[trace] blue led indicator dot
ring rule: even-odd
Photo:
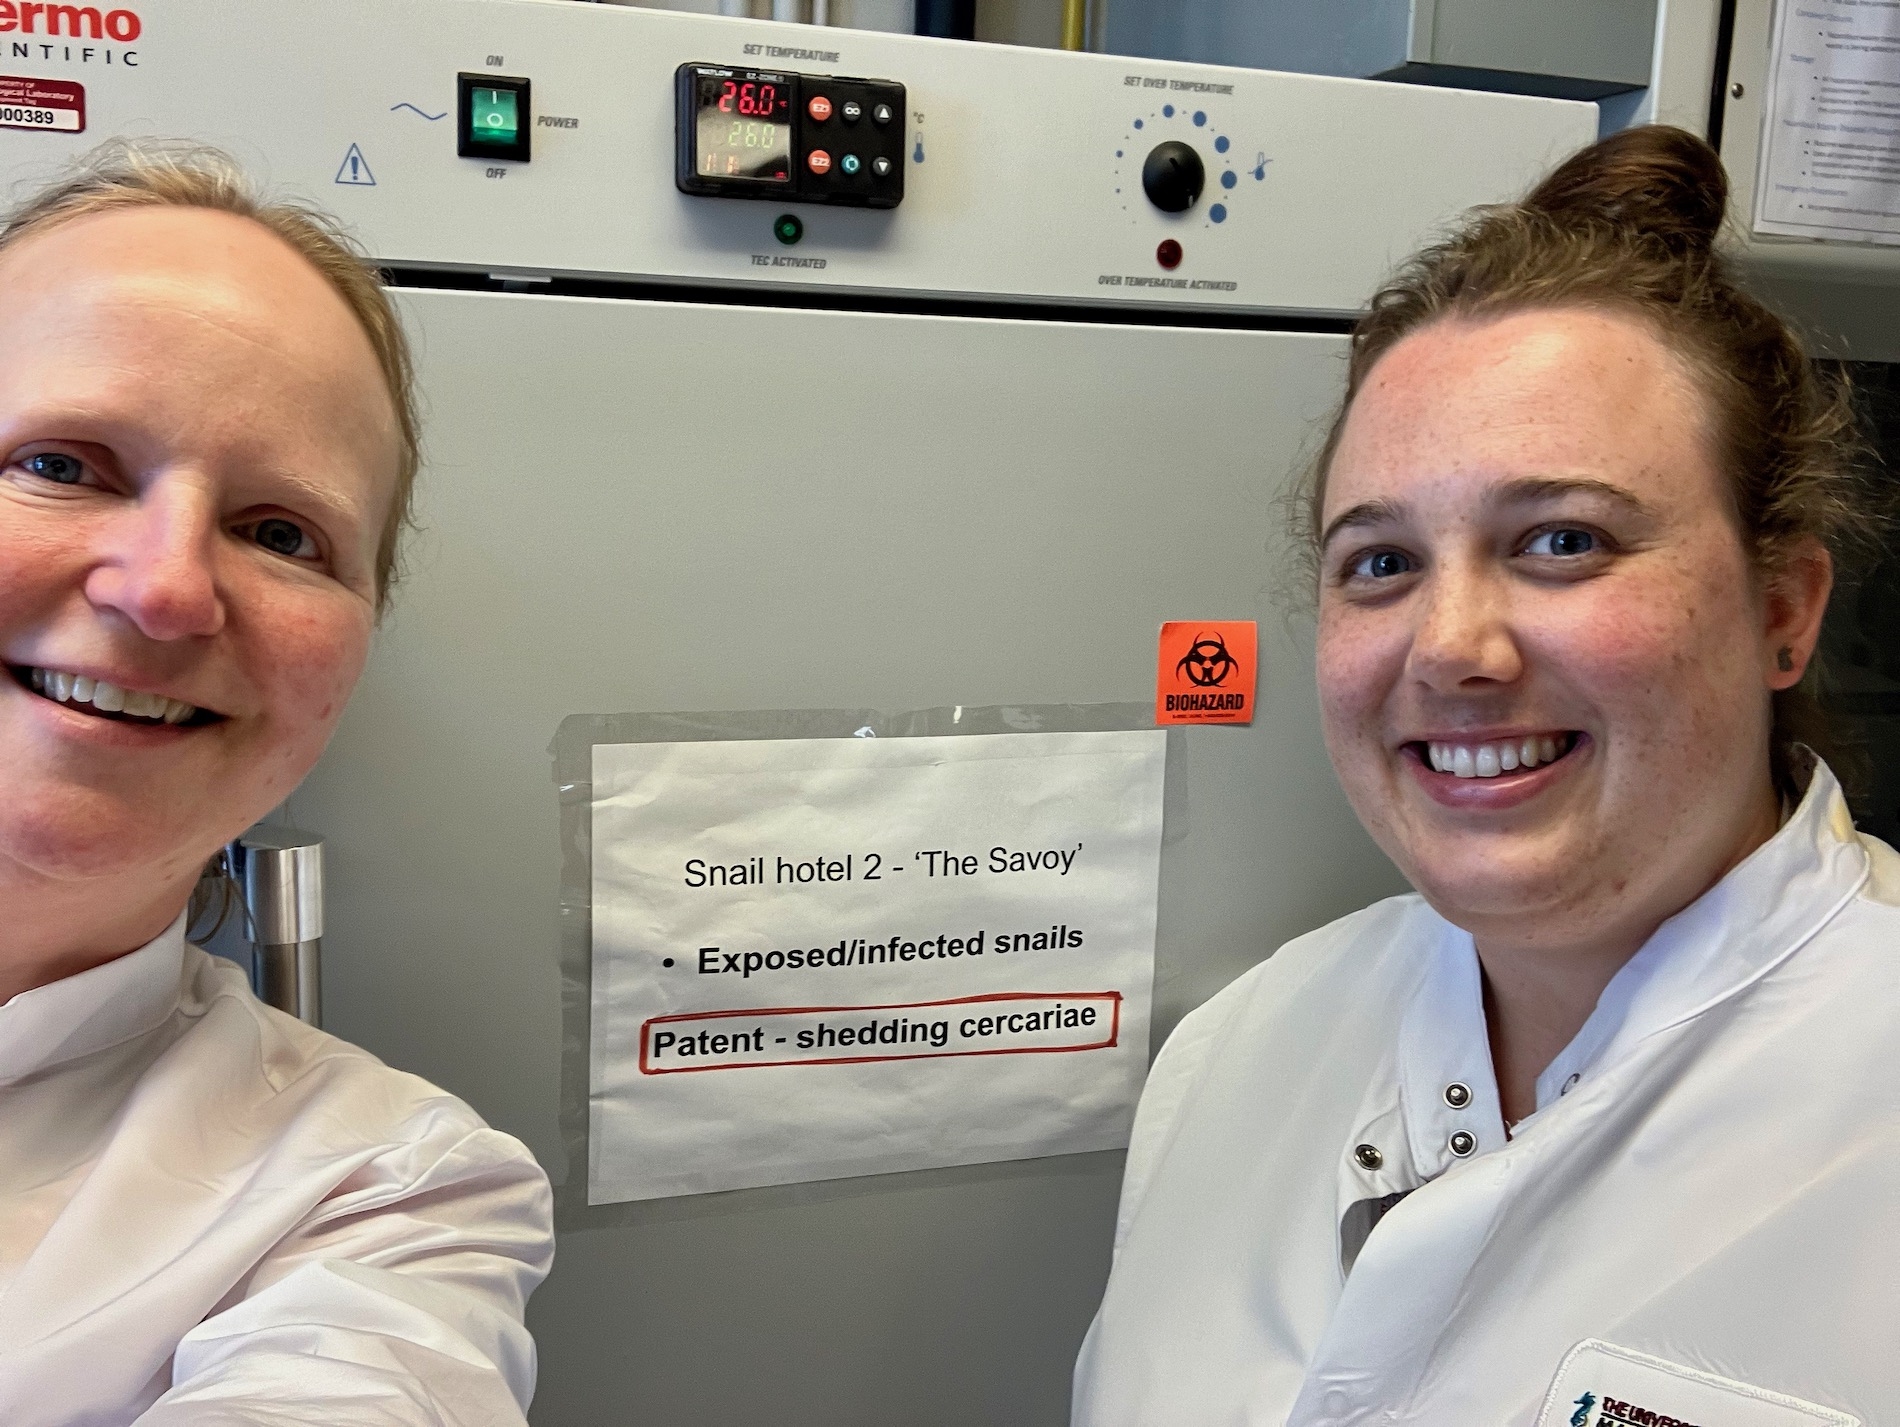
[[[1171,117],[1175,114],[1174,106],[1168,104],[1163,106],[1163,117]]]
[[[1204,111],[1196,111],[1192,117],[1193,123],[1197,126],[1204,126],[1206,121],[1206,116]]]
[[[1227,215],[1227,211],[1224,205],[1217,203],[1210,208],[1209,213],[1210,220],[1215,223],[1223,223]]]
[[[1227,152],[1230,146],[1230,139],[1226,136],[1217,136],[1214,142],[1214,146],[1217,152],[1222,153]]]
[[[1138,130],[1143,128],[1143,121],[1140,119],[1136,119],[1133,124],[1133,127]]]

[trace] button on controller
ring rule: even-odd
[[[881,127],[888,125],[894,117],[892,107],[887,104],[879,103],[872,110],[873,123]]]
[[[814,175],[823,175],[828,173],[832,166],[832,157],[825,149],[814,149],[807,154],[807,166]]]
[[[854,100],[847,100],[840,106],[838,111],[841,118],[846,124],[855,124],[862,116],[863,110],[861,104]]]
[[[808,103],[807,110],[813,122],[823,123],[829,119],[833,111],[832,101],[826,96],[821,94],[812,96]]]

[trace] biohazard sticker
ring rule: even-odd
[[[1254,621],[1164,622],[1160,635],[1157,675],[1155,720],[1158,725],[1225,723],[1251,723],[1256,685],[1257,626]]]
[[[76,83],[38,78],[0,75],[0,127],[47,130],[51,132],[78,133],[86,129],[84,87]]]

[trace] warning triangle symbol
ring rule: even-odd
[[[352,142],[337,172],[334,182],[342,185],[375,186],[376,181],[358,145]]]

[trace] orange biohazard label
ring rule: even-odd
[[[1257,622],[1250,621],[1170,621],[1161,626],[1157,675],[1155,721],[1160,725],[1252,722],[1256,684]]]

